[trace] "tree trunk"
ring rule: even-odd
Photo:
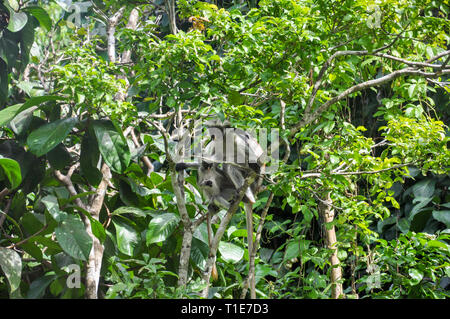
[[[328,226],[334,219],[334,211],[332,208],[332,201],[329,193],[327,193],[325,200],[319,204],[319,211],[324,221],[325,234],[327,247],[333,251],[333,252],[330,258],[331,270],[332,296],[333,299],[338,299],[343,293],[343,288],[340,282],[342,278],[342,270],[339,264],[337,245],[335,229],[334,224],[331,228]]]

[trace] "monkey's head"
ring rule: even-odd
[[[213,181],[211,180],[205,180],[201,182],[201,186],[206,187],[204,186],[212,188],[213,186]]]

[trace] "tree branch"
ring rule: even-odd
[[[223,217],[219,227],[213,239],[210,247],[209,254],[206,264],[206,268],[203,274],[203,279],[207,285],[202,292],[202,297],[207,298],[209,291],[209,285],[212,269],[215,262],[218,246],[221,239],[227,227],[238,207],[244,196],[247,189],[254,181],[256,177],[256,174],[250,174],[244,181],[244,185],[240,188],[236,197],[233,201],[224,217]]]
[[[399,77],[408,75],[415,76],[420,76],[428,78],[435,78],[446,74],[450,74],[450,69],[445,69],[435,72],[427,72],[416,69],[411,67],[406,67],[408,68],[401,69],[379,78],[360,83],[349,88],[341,93],[337,96],[331,99],[324,103],[315,110],[313,112],[308,108],[309,104],[308,105],[302,120],[290,129],[290,136],[294,135],[299,129],[311,123],[315,120],[325,111],[332,105],[337,102],[345,98],[351,94],[357,92],[361,91],[370,87],[378,86],[391,81]]]

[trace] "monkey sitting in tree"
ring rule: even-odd
[[[206,127],[211,139],[206,146],[201,163],[177,163],[175,167],[177,171],[193,168],[198,170],[197,183],[208,203],[208,234],[210,238],[210,215],[214,214],[221,208],[228,209],[236,197],[238,190],[244,185],[245,179],[253,169],[259,176],[248,188],[243,199],[246,217],[248,249],[250,259],[249,274],[251,298],[256,298],[255,289],[254,267],[253,252],[253,220],[252,207],[256,200],[256,196],[262,183],[261,175],[264,171],[263,154],[262,148],[252,136],[243,130],[231,127],[230,122],[207,121]]]

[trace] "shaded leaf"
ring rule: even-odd
[[[49,15],[48,14],[44,9],[38,6],[31,6],[24,8],[24,12],[28,12],[32,15],[39,21],[40,25],[48,31],[50,31],[50,30],[52,26],[52,22]]]
[[[37,279],[32,282],[28,291],[27,296],[28,299],[35,299],[42,298],[44,295],[46,288],[58,277],[54,274],[48,274],[44,276]]]
[[[56,197],[52,195],[48,195],[44,197],[43,197],[41,201],[45,206],[50,214],[57,222],[61,222],[65,219],[67,218],[68,214],[65,212],[60,210],[58,201]]]
[[[50,164],[53,168],[57,170],[61,170],[67,166],[71,163],[71,157],[65,146],[61,143],[60,143],[53,149],[47,153],[47,158]]]
[[[27,143],[30,148],[30,151],[38,157],[43,155],[47,153],[54,148],[65,139],[75,125],[78,121],[78,119],[73,117],[62,119],[47,124],[42,126],[35,130],[29,135],[27,139]]]
[[[77,217],[72,215],[68,215],[66,219],[63,220],[55,230],[56,238],[62,249],[68,254],[76,259],[87,260],[89,256],[91,250],[92,244],[92,240],[87,233],[85,229],[84,223]]]
[[[428,198],[433,196],[435,188],[436,181],[437,180],[429,178],[431,179],[425,179],[417,183],[413,186],[413,190],[412,190],[415,197],[419,197]]]
[[[0,126],[3,126],[7,124],[17,115],[23,111],[31,107],[36,106],[48,101],[65,100],[66,98],[58,96],[48,95],[50,96],[39,96],[28,99],[25,103],[21,104],[17,104],[8,107],[0,111]],[[0,75],[3,73],[0,71]],[[1,71],[1,67],[0,70]]]
[[[113,218],[112,221],[115,227],[116,231],[116,235],[117,243],[119,251],[127,255],[132,256],[134,252],[135,247],[139,244],[139,236],[136,230],[130,225],[124,221],[117,219]]]
[[[94,135],[89,132],[83,136],[81,144],[80,164],[81,172],[91,185],[96,186],[101,182],[103,176],[97,165],[99,161],[100,154],[98,144],[96,140]]]
[[[130,151],[127,143],[122,133],[117,131],[115,127],[111,121],[95,121],[92,127],[95,133],[101,155],[109,167],[114,171],[118,173],[123,173],[130,163],[131,157]]]
[[[140,217],[145,217],[147,216],[146,212],[138,208],[134,207],[123,206],[115,210],[111,215],[134,214],[133,215]]]
[[[8,281],[10,288],[10,295],[12,295],[19,287],[21,280],[22,262],[21,258],[19,254],[13,250],[2,247],[0,247],[0,266],[2,270]]]

